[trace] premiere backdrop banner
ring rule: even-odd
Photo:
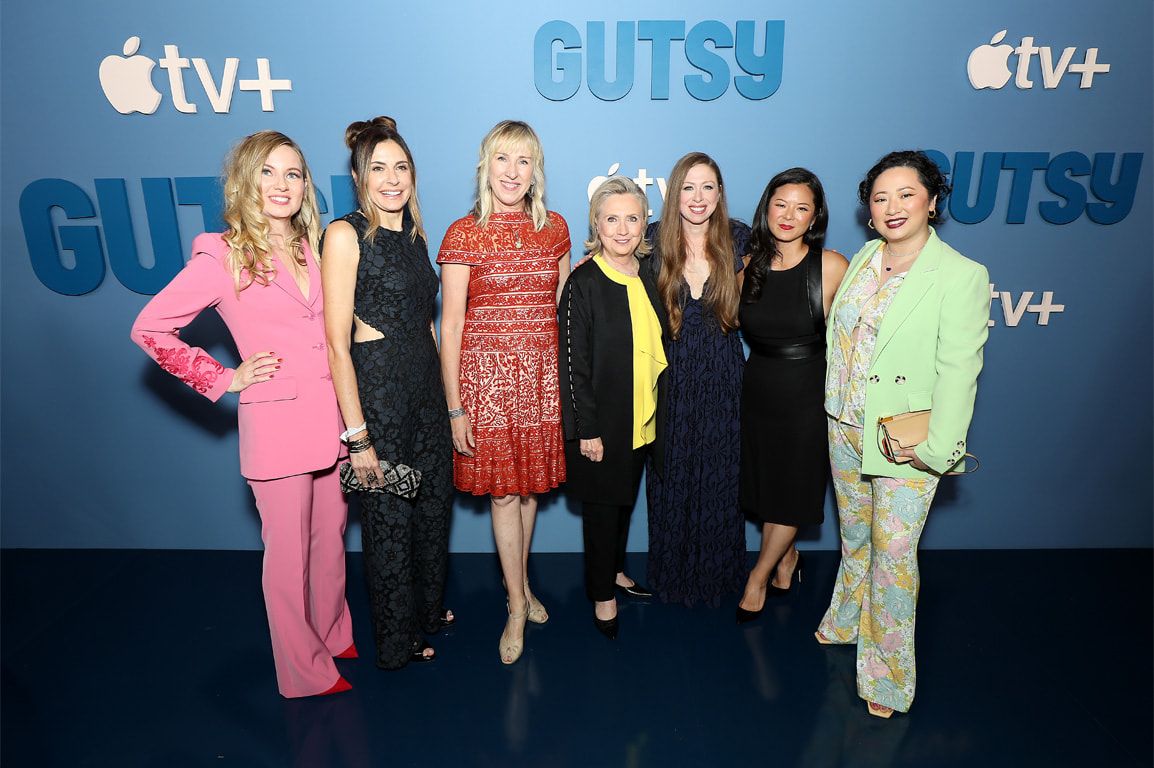
[[[501,118],[527,119],[544,140],[549,204],[568,220],[578,249],[587,228],[587,194],[608,174],[628,175],[644,186],[657,217],[674,160],[691,149],[713,154],[723,170],[731,214],[747,221],[768,178],[795,164],[812,168],[826,185],[831,211],[828,245],[850,256],[871,236],[855,198],[858,180],[880,155],[897,148],[926,148],[951,175],[956,189],[938,233],[952,246],[989,267],[992,299],[989,343],[969,445],[983,461],[977,474],[945,482],[925,537],[931,548],[1151,547],[1152,350],[1152,5],[1145,0],[1014,4],[982,0],[959,4],[825,2],[816,4],[619,2],[408,4],[338,0],[328,3],[88,3],[5,3],[2,12],[2,541],[8,547],[258,548],[259,526],[248,488],[238,472],[235,395],[213,406],[155,365],[127,339],[134,315],[182,267],[195,234],[221,228],[218,180],[222,157],[237,138],[263,128],[281,129],[303,145],[330,219],[353,208],[343,133],[349,121],[392,115],[414,151],[432,255],[448,225],[471,207],[478,141]],[[540,552],[581,549],[579,508],[560,492],[544,499],[535,546]],[[460,496],[453,521],[453,551],[491,551],[487,503]],[[218,318],[210,311],[183,334],[231,365],[237,357]],[[809,544],[834,549],[838,537],[831,502],[824,527],[808,534]],[[644,496],[630,538],[631,550],[646,549]],[[354,516],[348,543],[360,548]]]

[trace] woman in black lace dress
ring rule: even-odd
[[[428,257],[416,191],[416,173],[410,152],[391,117],[378,117],[369,122],[355,122],[345,131],[360,209],[330,224],[324,236],[322,264],[329,359],[340,410],[348,430],[341,437],[350,443],[350,460],[361,483],[371,487],[381,482],[380,459],[407,465],[423,473],[418,493],[412,500],[388,493],[362,492],[360,500],[363,549],[379,667],[393,670],[411,661],[432,661],[435,653],[423,636],[441,630],[455,619],[442,605],[452,493],[451,476],[452,445],[433,327],[439,281]]]

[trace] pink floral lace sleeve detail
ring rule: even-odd
[[[201,394],[207,394],[213,390],[218,379],[226,370],[224,366],[206,354],[194,354],[192,349],[187,347],[164,348],[158,345],[153,337],[146,335],[143,339],[145,347],[153,352],[157,363],[165,370],[174,375]]]
[[[231,384],[233,370],[221,364],[203,349],[186,344],[178,334],[204,310],[218,305],[224,297],[233,291],[232,278],[220,262],[206,251],[196,252],[194,247],[194,255],[182,271],[142,309],[132,328],[131,338],[166,371],[174,375],[197,392],[214,401],[218,400]]]

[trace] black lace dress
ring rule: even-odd
[[[440,282],[429,260],[425,240],[410,238],[412,223],[406,211],[402,233],[379,228],[369,243],[363,239],[370,222],[356,211],[342,218],[356,229],[360,246],[354,308],[357,318],[384,334],[380,339],[353,343],[351,351],[362,408],[378,458],[411,466],[423,473],[418,496],[411,501],[389,493],[360,493],[362,542],[377,650],[377,665],[387,669],[403,666],[422,641],[421,634],[438,631],[443,613],[442,601],[447,563],[447,546],[452,495],[452,445],[437,348],[430,330]]]

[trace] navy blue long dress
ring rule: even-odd
[[[684,283],[682,291],[683,318],[678,340],[666,339],[666,417],[664,466],[647,471],[649,527],[648,580],[650,588],[665,602],[719,604],[721,594],[738,591],[745,583],[746,551],[743,516],[737,503],[740,462],[740,406],[744,360],[743,348],[737,331],[724,333],[701,299],[693,299]],[[734,220],[731,225],[735,249],[734,270],[740,271],[750,232],[747,226]],[[647,233],[651,242],[656,242],[656,224]]]

